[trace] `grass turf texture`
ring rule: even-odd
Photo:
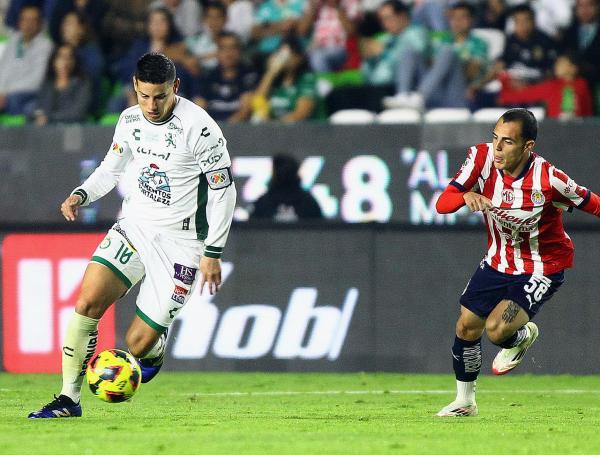
[[[130,403],[105,404],[83,390],[83,418],[34,421],[26,419],[28,413],[49,401],[60,383],[57,375],[18,375],[0,374],[0,453],[65,453],[98,454],[129,453],[275,454],[428,453],[592,454],[600,451],[600,377],[544,376],[515,375],[501,378],[482,376],[478,382],[478,401],[480,416],[473,418],[437,418],[433,415],[454,398],[454,378],[447,375],[217,373],[162,373],[152,383],[144,384]]]

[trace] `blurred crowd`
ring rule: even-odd
[[[181,82],[180,93],[206,109],[219,122],[297,121],[326,118],[338,110],[360,108],[375,112],[395,108],[425,109],[449,107],[476,109],[497,106],[544,106],[547,117],[564,118],[600,115],[600,0],[478,0],[468,1],[434,0],[83,0],[0,0],[2,24],[0,31],[0,117],[16,116],[34,124],[113,121],[120,111],[135,102],[131,79],[137,59],[146,52],[162,52],[175,62]]]

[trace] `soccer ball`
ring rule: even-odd
[[[110,349],[101,352],[94,356],[88,365],[86,375],[90,389],[95,396],[104,401],[111,403],[116,403],[126,401],[132,398],[140,386],[141,378],[141,370],[136,360],[128,353],[124,351],[116,349]]]

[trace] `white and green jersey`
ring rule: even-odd
[[[164,232],[174,237],[203,240],[205,245],[204,256],[219,257],[226,242],[234,210],[236,195],[230,169],[231,163],[225,140],[221,130],[214,120],[201,108],[185,98],[177,97],[176,105],[170,118],[160,123],[153,123],[146,119],[137,105],[123,111],[116,127],[112,144],[104,160],[85,182],[72,192],[83,197],[83,205],[87,205],[103,196],[113,189],[122,176],[127,189],[122,211],[123,217],[154,230]]]

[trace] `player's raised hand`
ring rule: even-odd
[[[81,196],[77,195],[70,195],[62,204],[60,208],[61,212],[67,221],[75,221],[78,215],[78,208],[81,204],[82,200]]]
[[[474,212],[479,211],[483,211],[489,208],[494,207],[490,199],[478,193],[470,191],[465,193],[464,193],[463,197],[467,206]]]
[[[221,282],[221,270],[220,259],[218,259],[202,256],[200,263],[201,280],[200,287],[200,294],[202,294],[204,289],[205,284],[208,284],[208,289],[211,295],[213,295],[220,290],[219,289]]]

